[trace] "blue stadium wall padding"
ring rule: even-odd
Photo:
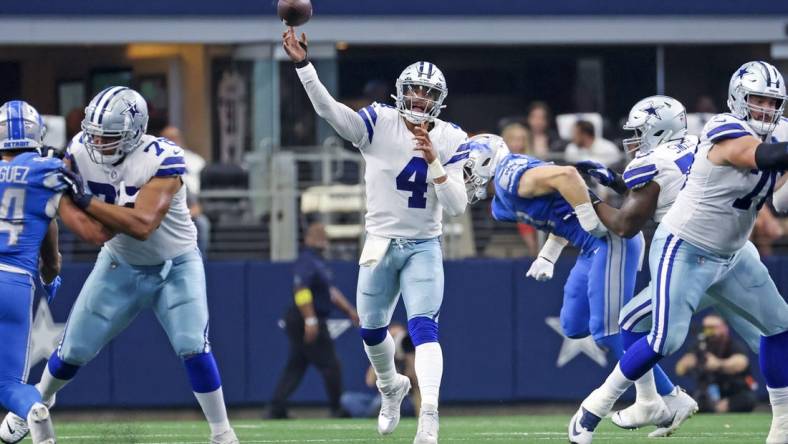
[[[614,363],[600,366],[582,352],[561,366],[556,366],[565,341],[551,325],[560,313],[563,285],[574,259],[566,256],[557,264],[553,280],[543,283],[524,278],[531,260],[482,260],[449,261],[445,265],[445,294],[439,321],[445,366],[441,399],[450,402],[487,402],[535,400],[578,400],[600,383]],[[292,264],[263,262],[207,262],[206,269],[210,315],[210,340],[222,375],[225,397],[229,405],[253,405],[265,403],[270,399],[288,353],[288,343],[280,322],[292,299]],[[58,397],[58,405],[65,407],[155,407],[196,405],[181,361],[174,353],[166,335],[151,312],[145,311],[89,364],[84,367]],[[342,364],[344,389],[356,391],[371,390],[363,384],[368,364],[358,332],[351,327],[336,339],[336,348]],[[64,264],[62,288],[51,309],[55,322],[64,323],[92,264]],[[296,403],[324,403],[326,396],[319,374],[310,368],[304,381],[291,399]],[[354,302],[358,266],[351,262],[331,262],[335,284]],[[770,257],[765,262],[779,288],[788,290],[788,257]],[[38,382],[43,365],[40,361],[31,371],[30,382]],[[394,322],[406,323],[406,317],[401,302],[394,315]],[[648,270],[638,276],[638,290],[648,283]],[[668,358],[662,363],[671,374],[676,358]],[[690,381],[678,379],[682,385],[691,385]],[[754,372],[760,378],[755,359]],[[343,318],[339,312],[332,317]]]

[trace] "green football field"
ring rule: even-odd
[[[241,443],[411,443],[416,429],[416,420],[405,418],[393,435],[381,437],[376,434],[374,420],[304,420],[282,421],[236,421],[234,425]],[[566,442],[566,425],[569,415],[532,415],[528,416],[458,416],[441,418],[440,443],[497,443]],[[670,444],[691,443],[764,443],[771,416],[765,413],[743,415],[697,415],[688,421],[677,434],[670,438],[657,440],[645,437],[651,429],[626,431],[615,428],[609,421],[604,421],[597,432],[595,443],[660,443]],[[141,444],[208,443],[208,429],[204,422],[189,421],[167,422],[163,421],[94,423],[61,421],[55,423],[60,443],[137,443]]]

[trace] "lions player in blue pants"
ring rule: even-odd
[[[76,205],[117,234],[105,244],[71,311],[60,345],[51,356],[37,387],[48,404],[53,403],[55,393],[73,379],[80,368],[94,358],[104,346],[131,323],[140,311],[151,308],[167,334],[175,352],[182,360],[193,391],[209,424],[212,444],[234,444],[238,441],[227,417],[219,372],[208,341],[208,313],[203,261],[196,244],[196,231],[186,204],[186,190],[180,177],[185,173],[183,150],[171,142],[145,134],[148,118],[146,101],[137,92],[125,87],[110,87],[100,92],[87,106],[81,132],[74,137],[68,149],[67,162],[73,170],[64,173],[70,185],[69,191]],[[10,442],[20,441],[27,429],[14,415],[9,415],[0,429],[0,436]],[[1,435],[9,424],[18,432],[9,440]]]
[[[453,215],[462,214],[467,204],[460,166],[469,153],[459,148],[467,136],[459,127],[437,118],[448,92],[443,74],[433,63],[418,62],[406,67],[396,82],[396,107],[375,103],[356,112],[334,100],[322,84],[307,57],[305,35],[298,41],[292,28],[282,36],[284,49],[295,64],[297,73],[318,115],[327,120],[339,134],[358,148],[366,162],[366,224],[367,239],[361,255],[357,294],[357,304],[365,350],[376,373],[382,401],[377,430],[382,434],[392,433],[399,423],[401,402],[410,389],[409,378],[396,372],[394,361],[395,346],[387,328],[401,292],[408,317],[408,328],[415,347],[415,368],[422,399],[421,411],[414,444],[434,444],[438,442],[438,400],[443,368],[443,357],[438,336],[438,320],[443,297],[443,272],[440,239],[443,211]]]
[[[40,116],[32,106],[22,101],[11,101],[0,106],[0,232],[0,332],[3,343],[0,349],[0,405],[19,417],[25,428],[30,428],[33,443],[55,443],[55,437],[47,406],[43,403],[40,393],[32,386],[26,384],[35,279],[39,279],[50,301],[54,296],[60,283],[57,223],[52,219],[59,213],[63,222],[79,236],[89,242],[100,244],[109,238],[110,234],[97,222],[79,210],[68,197],[61,197],[68,185],[62,178],[63,161],[53,158],[43,158],[39,155],[45,129]],[[4,435],[14,432],[13,426],[6,424],[3,429]],[[0,441],[5,442],[4,437],[0,434]]]
[[[716,115],[705,125],[686,184],[657,228],[649,253],[651,276],[652,324],[650,333],[632,344],[602,386],[592,392],[583,402],[569,424],[568,437],[572,443],[589,444],[599,423],[623,392],[665,356],[678,350],[686,338],[691,317],[707,296],[756,327],[761,334],[760,361],[771,403],[773,416],[767,444],[788,444],[788,305],[779,293],[753,245],[747,241],[752,231],[757,213],[772,193],[779,173],[788,168],[788,142],[779,142],[771,136],[782,116],[787,98],[783,77],[776,68],[764,62],[750,62],[741,66],[732,76],[729,84],[728,103],[731,113]]]
[[[527,274],[541,281],[552,278],[553,265],[568,241],[581,250],[564,288],[564,296],[560,319],[564,334],[571,338],[593,337],[597,344],[617,358],[621,352],[618,320],[620,308],[633,296],[636,276],[642,259],[643,243],[642,235],[628,240],[608,233],[596,215],[585,183],[575,168],[555,165],[529,156],[509,153],[508,148],[499,136],[482,135],[472,138],[469,144],[471,153],[465,166],[468,189],[472,199],[484,196],[486,183],[494,176],[495,196],[491,207],[494,219],[514,222],[522,221],[551,234]]]

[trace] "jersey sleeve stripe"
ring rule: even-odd
[[[373,138],[374,132],[373,125],[368,114],[365,109],[362,109],[357,112],[364,122],[367,130],[368,139],[371,144]]]
[[[470,154],[469,150],[458,154],[456,154],[445,163],[444,166],[451,165],[449,164],[455,163],[468,158]]]
[[[711,139],[714,136],[720,133],[736,130],[737,131],[746,132],[745,128],[741,124],[737,123],[727,123],[714,128],[707,133],[707,138]]]
[[[184,164],[184,157],[180,156],[172,156],[174,157],[169,157],[164,159],[161,163],[162,166],[168,165],[179,164]]]
[[[155,177],[161,177],[177,175],[182,175],[186,173],[185,167],[176,167],[174,168],[161,168],[156,172]]]
[[[623,173],[623,177],[626,181],[629,178],[643,174],[643,173],[656,172],[657,168],[654,164],[649,164],[643,166],[627,170]]]
[[[624,179],[627,188],[633,188],[639,185],[645,184],[653,179],[657,174],[656,171],[644,173],[639,175]]]
[[[373,107],[371,105],[364,108],[367,112],[372,120],[372,124],[375,125],[378,117],[376,112]]]
[[[714,137],[709,137],[709,141],[712,143],[717,143],[726,140],[730,139],[734,139],[751,135],[748,131],[727,131],[725,132],[716,134]]]

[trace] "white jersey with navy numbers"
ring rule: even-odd
[[[744,246],[752,231],[757,213],[773,191],[777,177],[777,172],[763,171],[716,165],[708,160],[708,154],[715,144],[724,140],[748,136],[761,138],[745,121],[729,114],[720,114],[713,117],[704,127],[694,162],[685,187],[661,222],[674,234],[697,246],[721,255],[731,255]],[[779,137],[787,131],[781,121],[773,137]]]
[[[101,165],[92,161],[86,148],[81,141],[82,133],[78,133],[73,139],[68,149],[67,158],[71,160],[73,168],[80,173],[92,194],[108,203],[124,206],[133,206],[140,189],[153,178],[181,176],[185,173],[183,150],[169,140],[148,135],[143,136],[139,146],[118,163],[114,165]],[[159,226],[146,241],[141,241],[125,234],[118,234],[105,244],[105,248],[121,260],[132,265],[156,265],[195,249],[197,233],[186,202],[186,187],[182,185],[178,192],[174,195],[167,213]]]
[[[636,189],[644,186],[653,181],[660,186],[660,191],[655,212],[652,220],[659,223],[675,201],[680,191],[684,186],[691,168],[699,140],[697,136],[687,136],[681,139],[666,142],[647,152],[638,154],[627,166],[623,174],[624,181],[629,189]]]
[[[362,139],[353,143],[359,148],[366,162],[365,176],[367,204],[366,231],[374,235],[390,238],[424,239],[439,236],[442,231],[442,206],[438,201],[433,183],[427,180],[427,164],[420,152],[414,151],[414,136],[397,110],[391,106],[374,103],[358,111],[365,123],[366,133]],[[469,154],[468,149],[460,147],[467,137],[466,133],[457,126],[435,118],[433,128],[429,133],[430,139],[447,174],[456,176],[455,180],[462,181],[462,164]]]

